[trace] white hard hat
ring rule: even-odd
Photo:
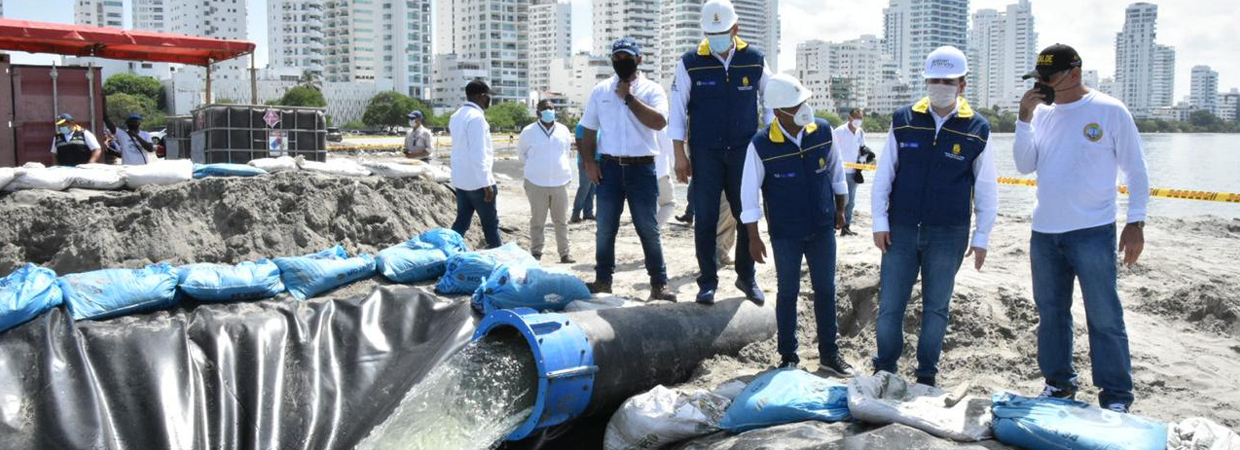
[[[929,79],[951,79],[963,77],[969,72],[968,67],[967,59],[962,51],[952,46],[943,46],[936,49],[930,53],[926,60],[924,74],[924,78]]]
[[[737,22],[737,16],[732,3],[728,0],[709,0],[702,5],[701,12],[701,25],[704,33],[711,34],[729,32]]]
[[[764,106],[771,109],[786,108],[796,106],[802,103],[812,96],[812,92],[803,86],[795,77],[785,74],[777,74],[772,76],[768,81],[764,91]]]

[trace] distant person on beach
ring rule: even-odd
[[[1123,171],[1130,194],[1125,225],[1119,237],[1118,250],[1124,254],[1124,264],[1135,265],[1144,247],[1143,231],[1149,197],[1149,180],[1141,140],[1132,116],[1123,102],[1082,85],[1082,60],[1072,47],[1056,43],[1039,53],[1035,70],[1024,76],[1038,80],[1036,86],[1024,94],[1020,106],[1013,151],[1016,168],[1022,174],[1037,173],[1037,203],[1033,213],[1030,252],[1034,300],[1040,315],[1038,331],[1038,363],[1046,383],[1042,397],[1075,398],[1078,389],[1077,374],[1073,366],[1073,322],[1071,309],[1075,279],[1080,282],[1087,320],[1093,383],[1101,390],[1098,400],[1102,407],[1126,413],[1134,401],[1129,345],[1117,285],[1116,216],[1118,172]]]
[[[781,359],[779,368],[796,368],[800,361],[797,351],[797,305],[802,277],[802,260],[807,263],[811,280],[820,359],[819,371],[826,375],[842,377],[853,376],[854,370],[839,354],[835,275],[837,252],[835,230],[844,226],[843,210],[846,200],[847,186],[830,124],[814,115],[813,108],[806,102],[813,94],[795,78],[785,73],[771,76],[764,93],[764,104],[774,109],[775,120],[752,137],[746,151],[740,196],[741,206],[740,220],[745,227],[748,256],[758,263],[765,263],[766,248],[759,233],[758,222],[765,213],[777,278],[776,304],[777,350]]]
[[[626,201],[644,253],[644,261],[651,287],[650,299],[675,301],[675,297],[668,285],[668,279],[658,224],[656,219],[658,188],[655,161],[660,155],[659,136],[667,124],[668,106],[667,95],[659,84],[647,78],[637,69],[642,60],[640,46],[631,37],[616,40],[612,47],[611,61],[616,75],[597,84],[590,96],[580,123],[584,126],[582,154],[584,168],[592,181],[598,184],[596,255],[596,279],[588,285],[592,293],[611,293],[615,262],[615,242]],[[601,161],[594,160],[596,151],[601,154]]]
[[[581,154],[581,150],[584,146],[583,142],[584,134],[584,129],[582,125],[578,124],[575,130],[575,135],[577,150],[577,163],[579,174],[578,186],[574,200],[570,223],[579,223],[585,220],[595,220],[594,210],[597,185],[592,182],[585,170]]]
[[[434,157],[434,139],[429,129],[424,126],[424,116],[422,112],[418,110],[413,110],[408,115],[410,130],[407,135],[404,142],[404,153],[407,158],[420,160],[424,162],[431,162]]]
[[[484,114],[485,109],[490,106],[492,93],[488,85],[480,80],[473,80],[466,85],[467,102],[452,115],[449,121],[449,130],[453,138],[450,161],[452,185],[456,193],[457,215],[452,229],[464,236],[470,227],[475,211],[481,223],[487,248],[501,247],[502,242],[498,227],[499,223],[496,204],[497,198],[497,185],[493,172],[494,153],[490,128]]]
[[[965,257],[973,256],[976,271],[984,265],[989,237],[998,212],[997,179],[988,122],[963,99],[969,65],[962,51],[945,45],[928,54],[923,73],[927,97],[896,111],[872,188],[873,241],[882,252],[878,317],[876,321],[877,353],[873,360],[874,370],[896,373],[904,345],[904,318],[914,283],[921,278],[923,310],[917,352],[916,383],[935,387],[943,343],[949,320],[949,307],[957,273]],[[976,224],[971,242],[969,226],[975,215]]]
[[[524,167],[524,189],[531,208],[530,225],[530,250],[535,259],[541,259],[545,236],[545,226],[548,213],[550,213],[556,236],[557,249],[561,263],[574,263],[575,259],[571,256],[568,232],[568,186],[572,180],[572,169],[570,155],[573,136],[566,125],[556,122],[556,110],[549,100],[543,99],[537,105],[538,120],[525,127],[520,134],[517,149],[518,156]]]
[[[141,129],[143,117],[138,114],[131,114],[127,118],[122,129],[117,132],[116,139],[121,151],[122,165],[144,165],[155,159],[155,147],[151,135]]]
[[[834,130],[834,141],[840,149],[842,162],[847,163],[858,163],[864,155],[861,149],[866,147],[865,135],[862,125],[864,114],[860,108],[852,108],[849,113],[846,123],[842,124]],[[857,235],[849,228],[852,223],[855,206],[855,199],[860,171],[853,168],[845,167],[844,171],[848,185],[848,200],[845,210],[845,226],[841,229],[840,236]],[[874,156],[870,154],[871,161]]]
[[[739,16],[730,0],[708,0],[701,7],[701,30],[706,35],[697,48],[684,53],[678,62],[672,86],[668,132],[674,144],[676,177],[682,182],[692,181],[688,211],[681,222],[693,224],[695,249],[699,269],[697,303],[713,304],[718,286],[718,228],[722,197],[729,201],[733,227],[739,218],[741,180],[747,146],[761,123],[769,124],[772,119],[769,109],[759,115],[760,98],[771,75],[762,52],[739,38]],[[742,232],[738,237],[735,269],[737,276],[736,287],[750,300],[760,303],[766,298],[755,276],[754,262],[748,253],[748,236]]]
[[[56,130],[51,147],[51,152],[55,157],[56,164],[60,166],[75,166],[88,163],[98,163],[102,158],[102,149],[95,135],[89,131],[77,125],[72,116],[68,114],[60,114],[55,121]]]

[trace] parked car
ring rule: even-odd
[[[343,142],[343,136],[339,128],[327,128],[326,140],[330,142]]]

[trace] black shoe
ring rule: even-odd
[[[777,369],[794,369],[794,370],[798,369],[798,361],[793,360],[786,358],[781,358],[781,362],[778,364]]]
[[[920,376],[916,378],[916,383],[932,387],[936,387],[937,385],[935,377],[920,377]]]
[[[575,224],[583,222],[583,219],[579,217],[575,216],[570,219],[569,223],[571,224]]]
[[[837,355],[820,360],[820,366],[817,372],[835,377],[846,378],[855,376],[855,372],[851,365],[849,364],[838,355]]]
[[[675,295],[666,284],[661,285],[652,285],[649,300],[659,300],[676,302],[676,297]]]
[[[593,215],[585,215],[584,218],[584,220],[591,221],[595,221],[596,219],[597,218]]]
[[[576,263],[576,260],[569,255],[562,255],[560,259],[560,262],[564,264],[571,264]]]
[[[1039,394],[1038,398],[1060,398],[1072,400],[1075,400],[1076,390],[1075,388],[1071,389],[1061,389],[1050,384],[1046,384],[1041,394]]]
[[[540,253],[531,253],[532,257],[536,260],[541,260],[542,254]]]
[[[675,220],[690,225],[692,224],[694,219],[693,215],[687,214],[675,217]]]
[[[765,295],[755,280],[745,281],[738,279],[735,285],[746,297],[749,300],[759,306],[763,306],[765,301]]]
[[[711,305],[715,304],[714,298],[715,296],[715,289],[713,288],[708,289],[702,288],[699,292],[696,297],[695,301],[700,304],[707,305]]]
[[[611,281],[595,281],[587,284],[587,288],[591,294],[606,293],[612,293]]]

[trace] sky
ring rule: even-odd
[[[1240,9],[1233,0],[1145,0],[1159,6],[1159,43],[1174,46],[1177,53],[1175,101],[1188,95],[1193,65],[1209,65],[1220,74],[1219,91],[1240,87],[1240,60],[1230,48],[1240,42]],[[1032,0],[1036,31],[1039,35],[1039,48],[1058,42],[1071,45],[1081,54],[1086,69],[1098,70],[1101,77],[1114,75],[1114,35],[1122,29],[1125,7],[1134,2],[1109,0]],[[779,0],[782,38],[779,60],[780,70],[793,69],[796,44],[809,40],[843,41],[867,34],[882,37],[882,11],[888,2],[880,0],[827,1],[823,0]],[[5,16],[9,18],[64,23],[72,23],[72,0],[0,0],[4,2]],[[591,47],[591,0],[570,0],[573,6],[573,51],[589,51]],[[250,39],[258,44],[257,62],[261,67],[266,61],[266,35],[265,0],[248,0]],[[970,0],[970,11],[986,8],[1001,10],[1016,0]],[[51,63],[52,57],[17,53],[14,58],[19,63]],[[126,24],[130,21],[129,0],[126,0]]]

